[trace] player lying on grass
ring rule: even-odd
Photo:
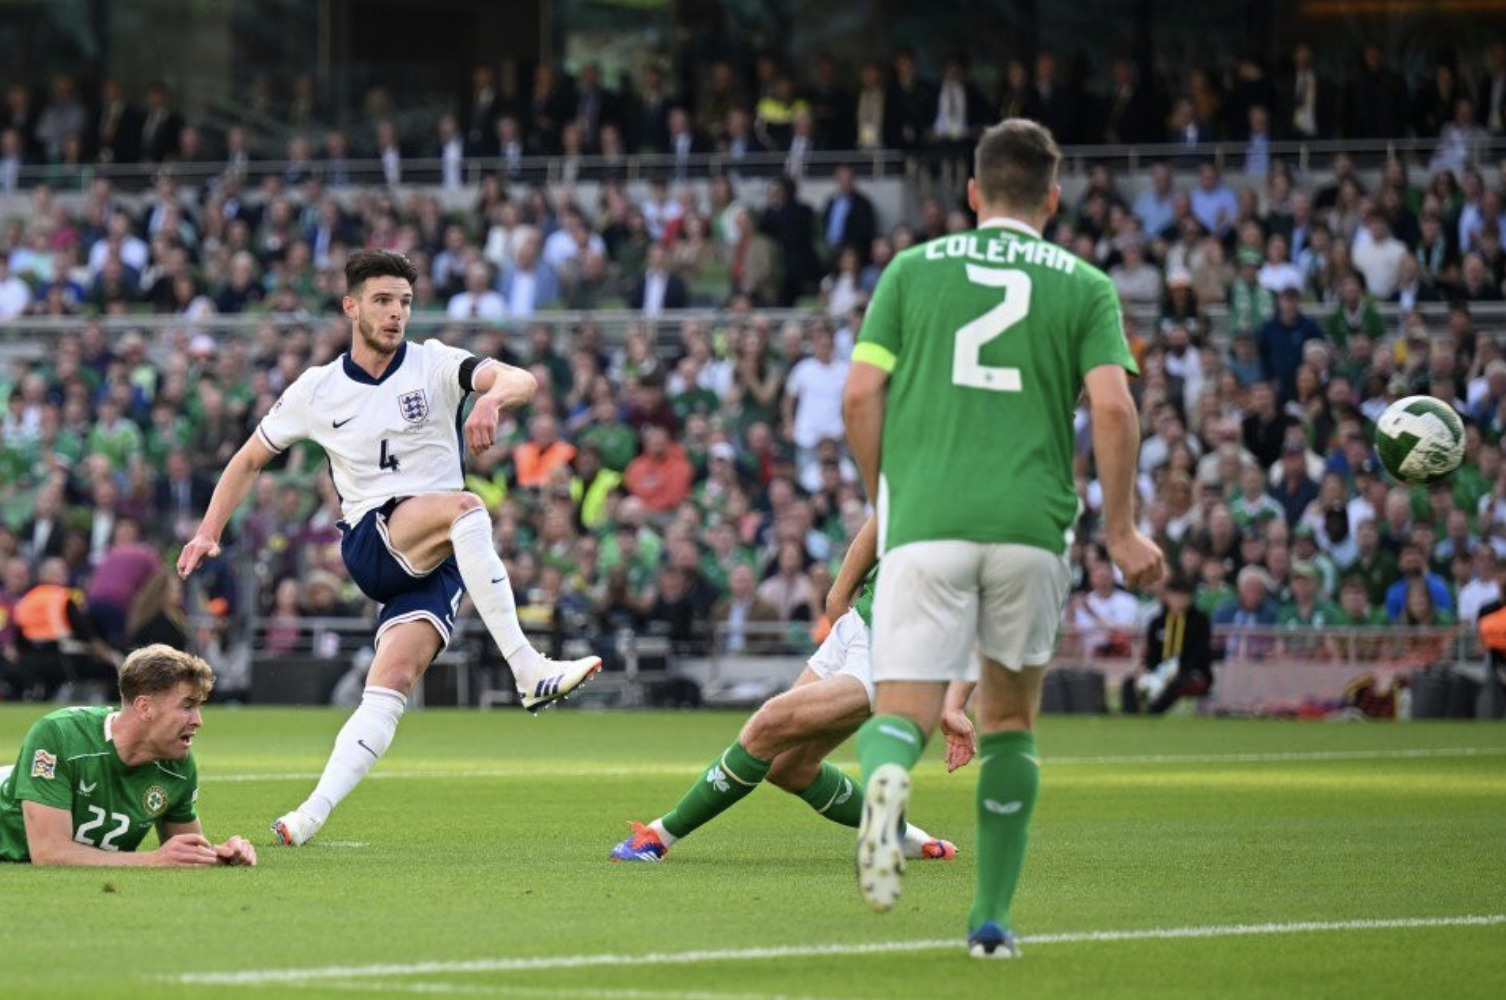
[[[0,768],[0,861],[73,866],[141,866],[180,867],[257,864],[256,851],[246,839],[235,835],[217,846],[205,838],[196,810],[198,779],[190,744],[202,725],[201,708],[215,682],[212,670],[204,660],[159,644],[140,648],[127,657],[119,672],[120,709],[105,706],[60,709],[42,718],[27,732],[15,765]],[[155,828],[161,845],[155,852],[134,853],[148,832]]]
[[[353,582],[381,607],[375,636],[376,648],[362,701],[339,735],[318,785],[302,805],[274,821],[271,828],[283,845],[298,846],[308,841],[390,746],[410,693],[452,635],[461,600],[466,593],[512,669],[524,707],[534,710],[569,693],[602,668],[598,656],[567,662],[551,662],[529,644],[519,624],[508,574],[493,545],[491,518],[479,496],[463,490],[462,440],[477,455],[493,446],[501,413],[528,403],[537,387],[530,373],[432,340],[411,344],[404,339],[418,270],[400,253],[364,249],[348,257],[342,308],[354,327],[349,351],[329,364],[308,369],[286,389],[221,475],[202,523],[178,560],[179,574],[186,578],[203,560],[219,554],[221,533],[233,512],[248,495],[262,466],[300,440],[313,440],[325,450],[342,508],[342,556]],[[471,393],[480,394],[462,428],[460,417]]]
[[[661,861],[671,846],[740,801],[765,780],[803,800],[824,817],[843,826],[857,828],[863,811],[863,793],[856,783],[825,758],[871,716],[873,692],[869,666],[868,623],[872,601],[871,573],[876,562],[876,523],[871,517],[854,539],[828,595],[827,607],[832,629],[792,689],[766,702],[746,723],[739,736],[690,787],[673,810],[648,824],[633,822],[633,833],[610,853],[612,861]],[[911,824],[904,834],[904,852],[909,858],[951,860],[957,848]],[[959,713],[948,721],[961,720],[970,746],[971,724]],[[967,760],[959,754],[951,766],[959,766]]]

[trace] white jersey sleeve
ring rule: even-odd
[[[288,386],[258,425],[256,433],[267,446],[277,453],[281,453],[298,442],[313,437],[311,418],[311,395],[317,369],[306,372]]]
[[[433,388],[440,396],[440,402],[445,410],[454,410],[458,408],[466,396],[474,390],[474,376],[482,367],[495,363],[492,359],[480,358],[466,350],[449,346],[436,339],[428,339],[421,344],[425,352],[432,352],[435,360]]]

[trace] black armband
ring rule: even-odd
[[[458,377],[460,388],[467,393],[475,392],[473,379],[476,371],[482,363],[482,359],[472,356],[462,362],[459,367]]]

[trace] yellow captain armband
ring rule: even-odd
[[[873,342],[863,342],[856,345],[853,351],[852,358],[853,362],[862,362],[878,368],[887,373],[893,371],[897,360],[896,355],[885,348]]]

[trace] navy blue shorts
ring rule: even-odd
[[[353,528],[341,521],[343,559],[350,576],[364,594],[381,605],[376,633],[377,643],[387,628],[403,622],[427,621],[439,634],[446,647],[451,639],[460,602],[466,590],[453,554],[427,573],[417,572],[388,542],[387,519],[400,501],[394,500],[366,513]]]

